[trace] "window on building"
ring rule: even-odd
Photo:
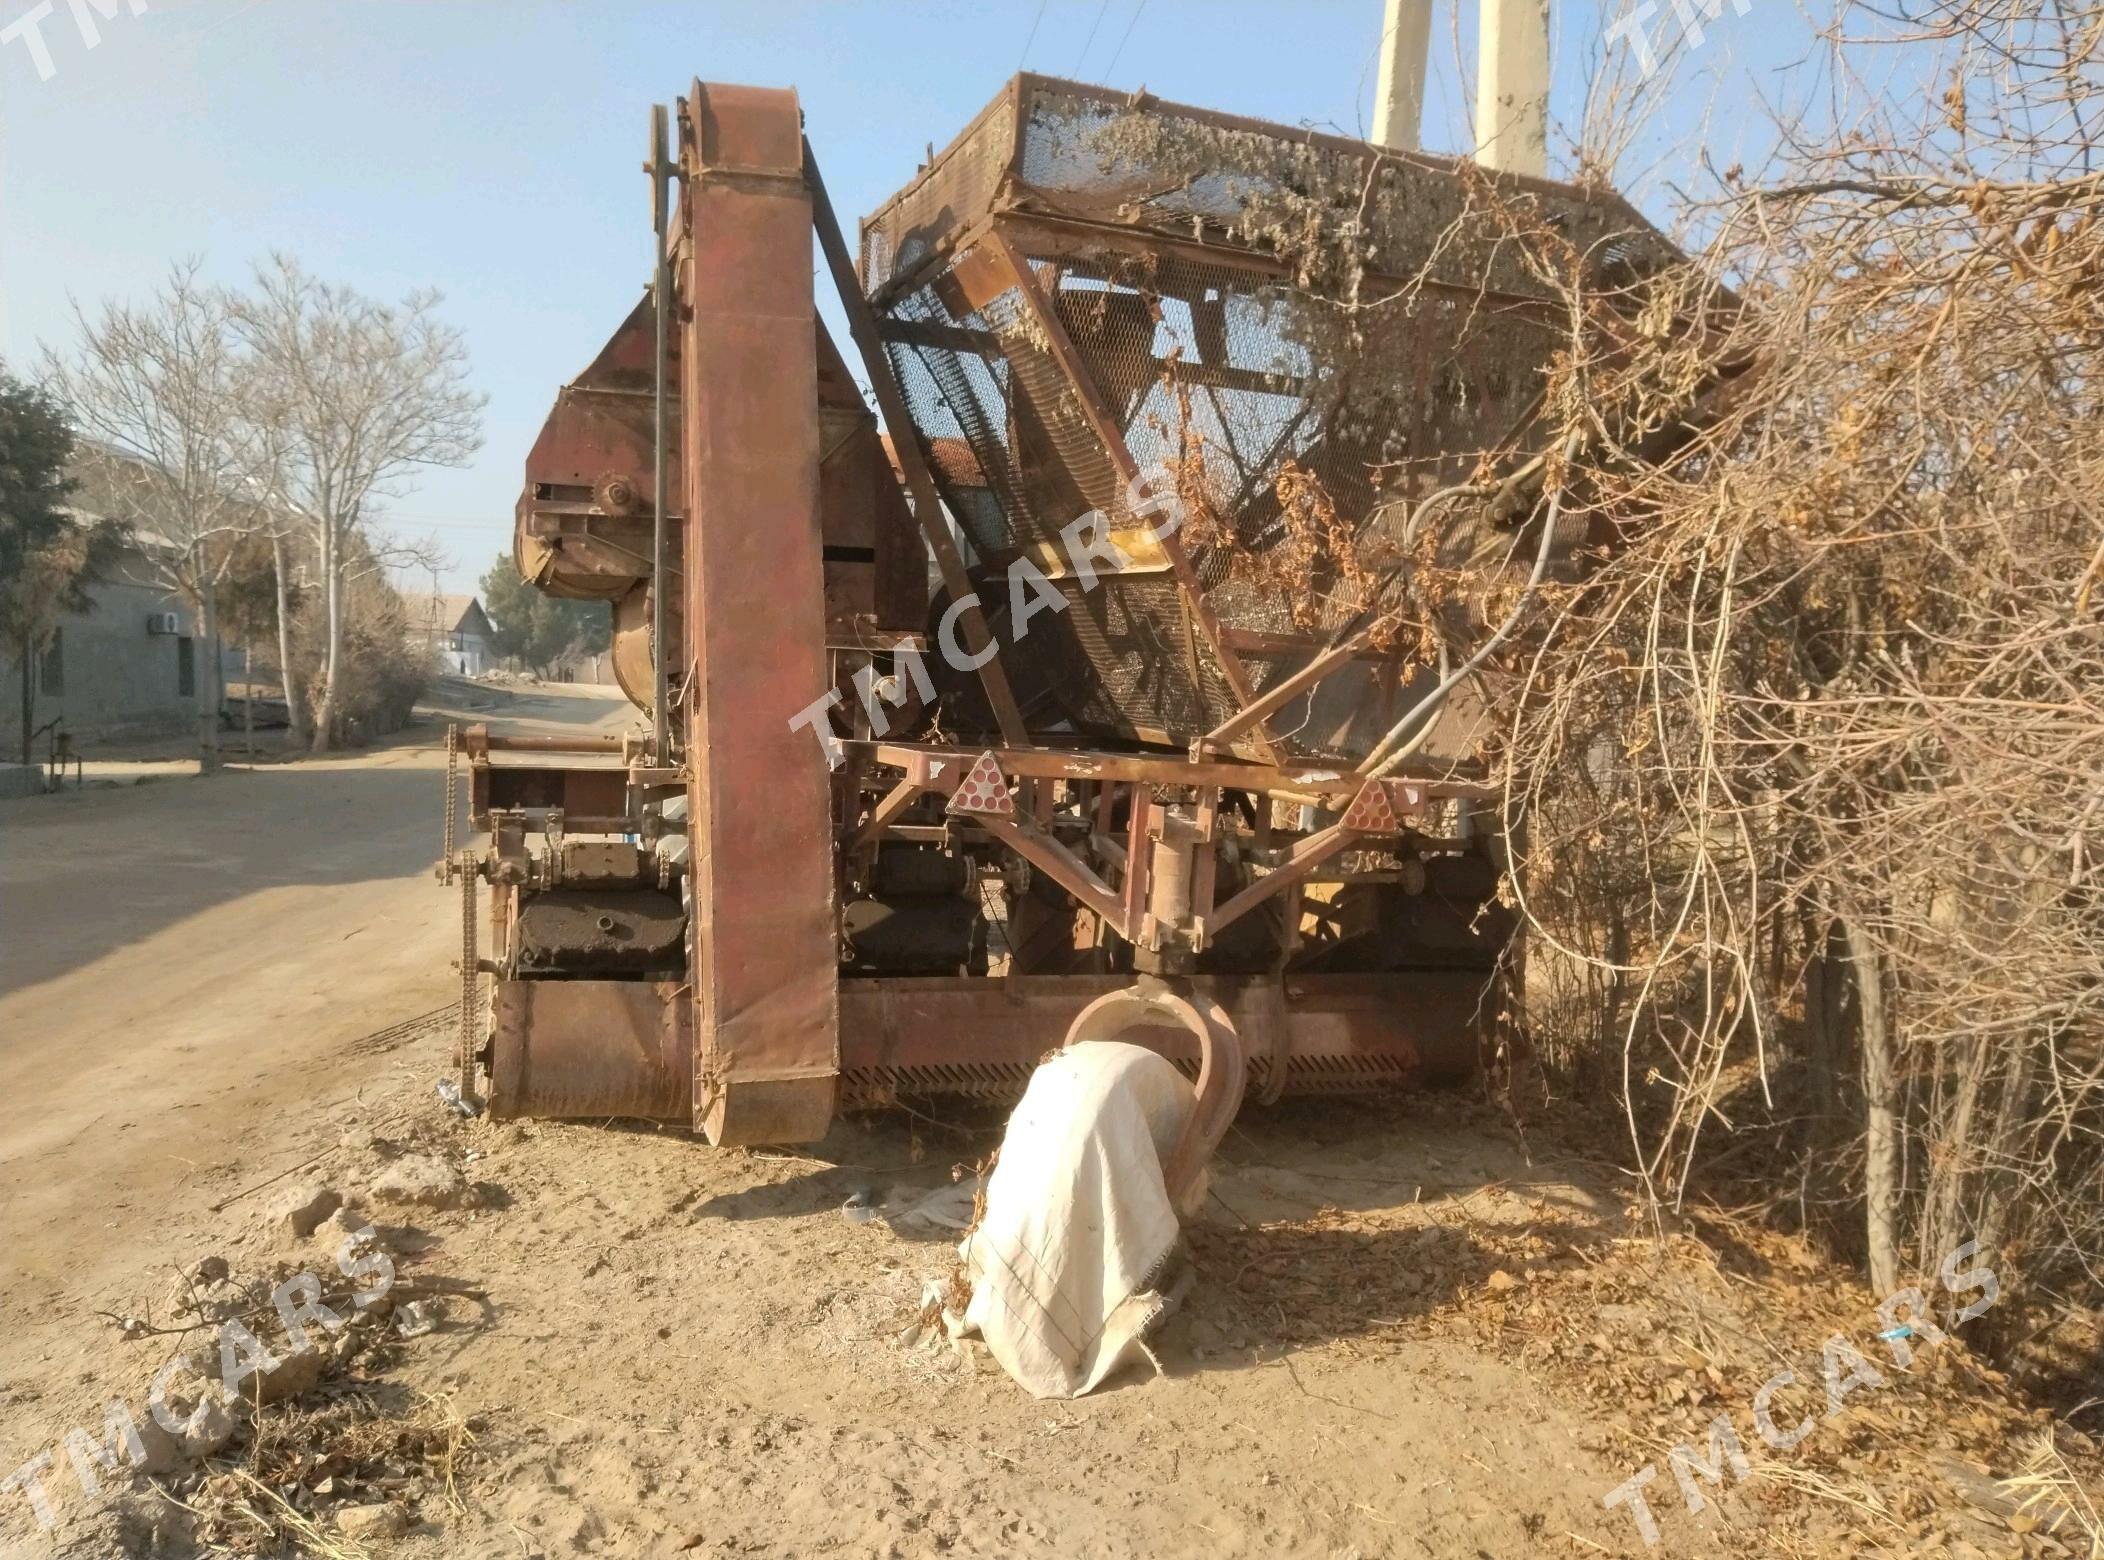
[[[194,640],[189,637],[180,637],[177,642],[178,697],[195,697],[195,653]]]
[[[44,697],[63,697],[64,688],[63,629],[54,631],[50,644],[43,653],[40,668],[40,691]]]

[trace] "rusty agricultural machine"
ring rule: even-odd
[[[693,1124],[719,1145],[816,1140],[840,1110],[916,1094],[1008,1095],[1063,1038],[1123,1034],[1201,1070],[1189,1154],[1205,1153],[1244,1099],[1458,1078],[1476,1066],[1514,920],[1496,898],[1504,847],[1469,759],[1480,714],[1463,677],[1392,626],[1422,525],[1492,457],[1517,470],[1537,452],[1544,365],[1557,337],[1550,301],[1511,253],[1459,238],[1474,191],[1499,187],[1604,265],[1640,266],[1663,245],[1623,202],[1540,181],[1025,74],[861,228],[859,261],[838,227],[791,92],[699,83],[652,127],[659,277],[595,360],[562,393],[528,460],[515,552],[525,578],[553,595],[610,602],[618,677],[648,726],[604,741],[461,734],[480,849],[447,852],[466,915],[462,1064],[496,1116],[643,1117]],[[1528,563],[1569,549],[1537,502],[1518,502],[1456,541]],[[817,315],[810,259],[813,230],[853,338],[846,357]],[[489,953],[475,934],[486,883]],[[866,377],[889,440],[857,388]]]

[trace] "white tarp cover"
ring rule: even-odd
[[[973,1290],[966,1317],[1008,1373],[1038,1398],[1066,1398],[1092,1391],[1118,1365],[1165,1303],[1155,1287],[1179,1233],[1178,1209],[1172,1206],[1162,1172],[1195,1100],[1193,1086],[1160,1054],[1119,1042],[1086,1042],[1056,1053],[1037,1068],[1008,1125],[987,1189],[983,1220],[959,1249]],[[1204,1196],[1202,1175],[1188,1198],[1194,1207]]]

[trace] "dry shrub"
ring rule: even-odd
[[[2102,21],[2095,7],[1938,7],[1938,69],[1953,85],[1923,125],[1874,124],[1795,150],[1758,188],[1733,178],[1703,217],[1712,238],[1690,263],[1607,287],[1516,211],[1513,232],[1564,294],[1573,328],[1548,396],[1576,453],[1557,490],[1594,540],[1582,589],[1538,593],[1531,633],[1486,672],[1502,724],[1508,823],[1526,842],[1515,884],[1529,916],[1534,1024],[1550,1061],[1619,1092],[1644,1184],[1669,1203],[1716,1157],[1864,1260],[1885,1289],[1971,1239],[1994,1251],[2006,1293],[2094,1306],[2104,1295],[2104,912],[2098,831],[2104,824],[2104,524],[2094,495],[2104,491],[2104,178],[2087,167]]]
[[[415,703],[429,684],[432,668],[428,648],[413,636],[400,597],[375,573],[349,580],[345,594],[345,623],[335,704],[338,737],[355,744],[399,730],[409,721]],[[293,616],[292,655],[298,684],[307,700],[310,726],[318,711],[324,643],[323,609],[319,592],[309,592]]]
[[[1483,698],[1500,733],[1492,751],[1527,929],[1531,1029],[1552,1074],[1619,1099],[1640,1180],[1661,1208],[1684,1201],[1699,1176],[1727,1177],[1862,1262],[1885,1292],[1972,1239],[2002,1275],[2004,1328],[2027,1306],[2096,1306],[2104,1296],[2104,488],[2104,190],[2087,127],[2104,107],[2104,6],[2000,1],[1932,6],[1919,25],[1848,6],[1830,36],[1832,80],[1856,82],[1867,49],[1944,91],[1881,97],[1824,132],[1793,125],[1770,171],[1721,174],[1716,198],[1685,213],[1694,250],[1680,262],[1573,242],[1520,191],[1476,180],[1446,253],[1500,229],[1499,254],[1552,296],[1558,341],[1534,411],[1458,485],[1419,503],[1401,529],[1401,568],[1371,580],[1324,494],[1296,469],[1278,479],[1295,575],[1338,587],[1344,609],[1392,612]],[[1338,328],[1358,332],[1409,295],[1352,272],[1331,296]],[[1374,771],[1411,756],[1407,718],[1367,763]],[[1188,414],[1176,449],[1181,486],[1199,487]],[[1197,541],[1223,529],[1201,502]],[[1309,260],[1306,277],[1351,270]]]

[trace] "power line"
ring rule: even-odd
[[[1139,0],[1118,45],[1103,73],[1103,79],[1108,83],[1127,42],[1130,38],[1140,16],[1146,8],[1147,0]]]
[[[1047,0],[1040,0],[1018,62],[1018,71],[1022,70],[1027,62],[1028,56],[1046,8]]]
[[[1102,0],[1099,10],[1074,68],[1075,77],[1079,79],[1083,64],[1103,19],[1107,12],[1110,0]]]

